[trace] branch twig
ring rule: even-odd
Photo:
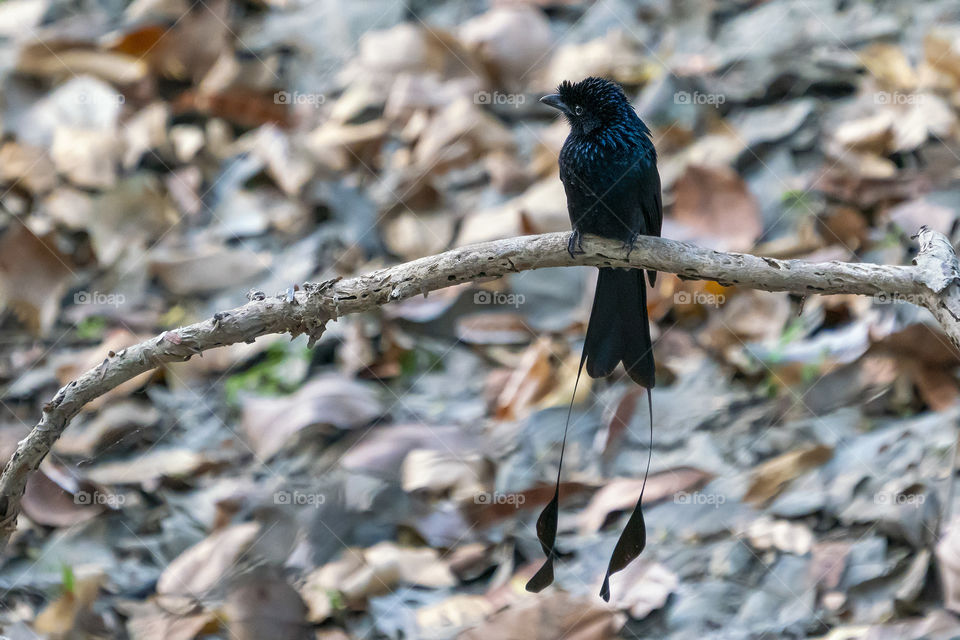
[[[718,252],[671,240],[641,236],[630,253],[618,242],[592,237],[583,239],[584,254],[571,257],[567,252],[568,233],[555,233],[502,240],[464,247],[352,278],[307,285],[293,296],[256,297],[241,307],[216,314],[213,318],[168,332],[119,352],[60,389],[43,410],[41,420],[19,445],[0,475],[0,551],[15,529],[26,482],[74,416],[87,403],[132,378],[165,362],[186,360],[206,350],[277,333],[308,334],[311,346],[322,334],[329,320],[464,282],[481,280],[538,268],[585,265],[645,268],[677,274],[683,278],[708,280],[755,289],[801,293],[889,295],[925,306],[933,313],[955,345],[960,346],[960,267],[948,238],[924,227],[918,235],[921,250],[915,266],[887,266],[842,262],[814,263]]]

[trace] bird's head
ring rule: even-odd
[[[556,93],[545,96],[539,100],[564,114],[570,124],[572,135],[587,135],[594,132],[617,128],[628,124],[639,125],[642,129],[646,129],[619,85],[603,78],[589,77],[576,83],[565,81],[560,84]]]

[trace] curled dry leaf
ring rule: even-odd
[[[166,611],[153,601],[134,607],[128,621],[127,628],[132,640],[192,640],[205,631],[214,631],[218,627],[216,614],[212,612],[189,613],[181,615]]]
[[[506,381],[503,390],[497,398],[494,413],[495,418],[502,420],[515,420],[525,415],[549,389],[552,376],[551,356],[553,352],[550,337],[542,336],[525,350],[517,366]]]
[[[638,478],[616,478],[609,481],[593,495],[588,504],[578,515],[579,531],[584,534],[599,531],[606,522],[611,513],[632,509],[643,485],[643,477]],[[651,504],[681,492],[690,491],[705,484],[712,476],[708,473],[692,467],[680,467],[650,475],[647,479],[643,503]]]
[[[127,460],[97,464],[86,469],[85,477],[93,482],[106,485],[116,485],[135,484],[154,488],[162,478],[174,478],[189,477],[211,466],[210,460],[202,453],[184,448],[154,448],[147,453]]]
[[[73,277],[70,259],[62,253],[51,239],[38,237],[24,225],[16,223],[9,226],[0,239],[0,311],[8,308],[13,310],[31,333],[42,336],[47,335],[54,324],[60,307],[60,301]]]
[[[780,493],[789,482],[810,470],[820,466],[829,460],[833,454],[833,448],[826,445],[816,445],[788,452],[765,462],[758,466],[753,470],[751,483],[744,497],[745,501],[761,504],[771,499]]]
[[[381,403],[373,387],[335,375],[328,375],[311,380],[292,395],[279,397],[250,397],[243,402],[242,427],[246,438],[259,458],[265,461],[280,451],[302,429],[326,425],[343,431],[368,424],[380,414]]]
[[[416,624],[423,638],[434,638],[457,637],[456,634],[476,626],[481,623],[497,609],[488,597],[484,595],[458,594],[434,604],[416,609]]]
[[[401,486],[407,492],[424,491],[434,494],[450,493],[452,499],[465,499],[478,495],[483,491],[489,472],[487,463],[477,454],[458,455],[445,450],[415,449],[408,453],[403,463]]]
[[[329,614],[329,604],[324,603],[330,592],[340,592],[348,603],[356,603],[369,597],[387,592],[400,583],[430,588],[453,587],[458,581],[437,550],[427,547],[402,547],[390,541],[385,541],[366,549],[348,548],[340,558],[317,569],[308,576],[301,591],[310,609],[310,620],[319,620]]]
[[[255,522],[245,522],[214,532],[206,538],[184,551],[166,567],[157,582],[156,591],[164,607],[172,611],[188,611],[214,587],[218,585],[234,571],[244,552],[253,544],[260,532],[260,525]]]
[[[535,598],[525,598],[514,605],[489,617],[486,622],[458,636],[461,640],[486,640],[490,638],[523,638],[527,640],[554,640],[561,637],[567,640],[613,640],[627,619],[607,606],[602,606],[594,599],[578,598],[560,591],[554,591]]]

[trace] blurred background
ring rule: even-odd
[[[596,597],[608,557],[638,493],[648,451],[646,399],[624,375],[580,384],[564,463],[556,586],[534,596],[522,588],[542,560],[533,523],[551,493],[595,275],[592,268],[534,270],[492,282],[458,286],[333,323],[314,349],[282,335],[224,348],[140,376],[91,404],[70,426],[28,485],[19,526],[0,563],[0,635],[6,638],[260,639],[501,638],[588,640],[611,638],[951,638],[960,631],[960,531],[951,528],[960,356],[925,312],[903,300],[846,296],[799,298],[661,276],[649,299],[658,364],[652,473],[645,492],[648,546],[642,558],[613,579],[610,605]],[[243,304],[250,289],[273,295],[299,283],[356,274],[475,242],[570,228],[556,160],[568,126],[536,100],[561,82],[598,74],[619,81],[654,134],[663,186],[666,237],[775,257],[908,264],[916,249],[910,238],[922,223],[953,236],[960,207],[960,3],[847,0],[708,1],[538,0],[528,2],[345,0],[1,0],[0,10],[0,459],[6,460],[58,388],[123,347]]]

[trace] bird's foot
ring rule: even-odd
[[[574,230],[571,235],[568,241],[567,250],[572,259],[578,254],[584,254],[585,252],[582,246],[583,236],[581,232],[577,230]]]
[[[628,240],[624,242],[621,248],[626,251],[626,258],[629,259],[631,253],[636,247],[636,243],[639,233],[633,233]]]

